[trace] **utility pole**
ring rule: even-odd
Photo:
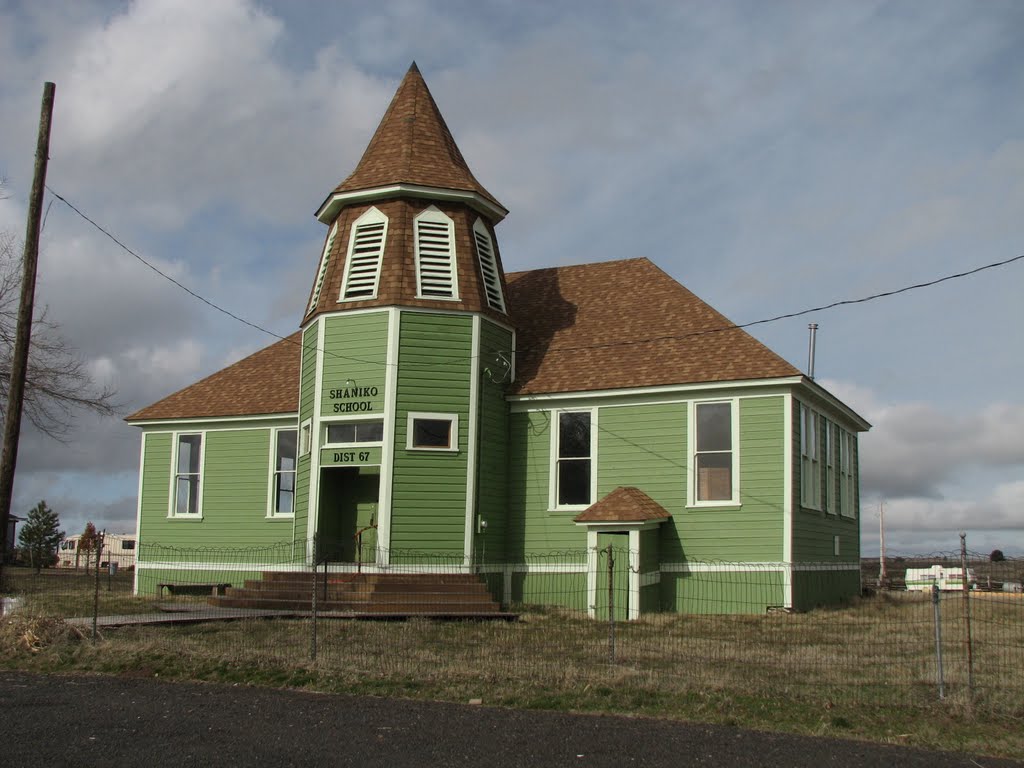
[[[882,589],[886,588],[887,584],[886,559],[885,539],[884,518],[884,501],[879,501],[879,522],[880,544],[880,560],[879,583],[879,588]]]
[[[7,557],[9,520],[18,450],[32,326],[41,221],[55,89],[55,83],[45,82],[43,91],[34,174],[30,196],[24,249],[20,301],[8,392],[8,398],[4,426],[2,457],[0,461],[0,585],[3,579],[3,565]]]

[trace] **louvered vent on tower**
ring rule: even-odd
[[[435,207],[432,206],[415,218],[415,233],[418,298],[449,299],[458,299],[457,276],[455,270],[454,224],[452,220]]]
[[[474,224],[473,231],[476,248],[488,306],[502,313],[506,312],[499,273],[491,237],[482,219],[478,218]]]
[[[381,261],[386,238],[388,218],[376,208],[371,208],[354,222],[342,285],[340,300],[356,300],[376,298],[381,269]]]
[[[338,224],[336,221],[330,232],[325,244],[317,277],[311,299],[307,310],[307,314],[313,311],[318,303],[329,260],[330,254],[338,229]]]

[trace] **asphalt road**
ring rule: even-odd
[[[0,673],[0,764],[8,768],[27,766],[249,766],[485,766],[489,767],[602,766],[904,766],[928,768],[1018,766],[1022,763],[838,740],[752,732],[734,728],[690,724],[641,718],[578,715],[217,685],[168,683],[147,679]]]

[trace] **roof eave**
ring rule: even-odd
[[[399,183],[391,185],[344,192],[335,192],[328,196],[315,214],[316,218],[324,224],[328,224],[335,219],[339,211],[343,206],[402,196],[464,203],[490,218],[493,223],[498,223],[508,214],[508,210],[474,191],[434,187],[407,183]]]

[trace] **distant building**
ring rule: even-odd
[[[15,550],[17,545],[16,532],[16,526],[18,522],[23,522],[23,518],[10,514],[8,520],[6,542],[6,552],[3,553],[5,562],[13,560]]]
[[[116,534],[108,533],[103,535],[103,547],[100,553],[100,568],[107,568],[110,563],[116,563],[119,569],[126,569],[135,566],[136,546],[136,536],[129,534]],[[63,538],[57,548],[58,568],[84,568],[96,566],[95,551],[86,551],[81,548],[82,533]]]
[[[644,258],[505,273],[495,228],[508,212],[472,175],[415,64],[406,75],[355,171],[329,194],[315,215],[328,228],[298,332],[128,417],[142,429],[138,534],[143,549],[137,579],[140,591],[151,591],[177,569],[197,569],[166,554],[147,563],[148,543],[183,549],[283,545],[312,563],[315,544],[335,562],[385,570],[391,563],[503,572],[505,601],[545,601],[544,586],[559,578],[565,590],[585,591],[590,608],[600,604],[597,550],[610,544],[620,550],[628,617],[651,611],[718,611],[805,608],[859,593],[858,436],[870,424],[842,402]],[[769,570],[779,578],[755,597],[737,598],[751,574]],[[229,567],[242,577],[261,568],[234,555]],[[585,562],[558,562],[558,552],[594,552]],[[698,597],[688,585],[699,570],[705,590]],[[636,225],[610,214],[609,228]],[[686,250],[679,240],[663,245],[667,253]]]

